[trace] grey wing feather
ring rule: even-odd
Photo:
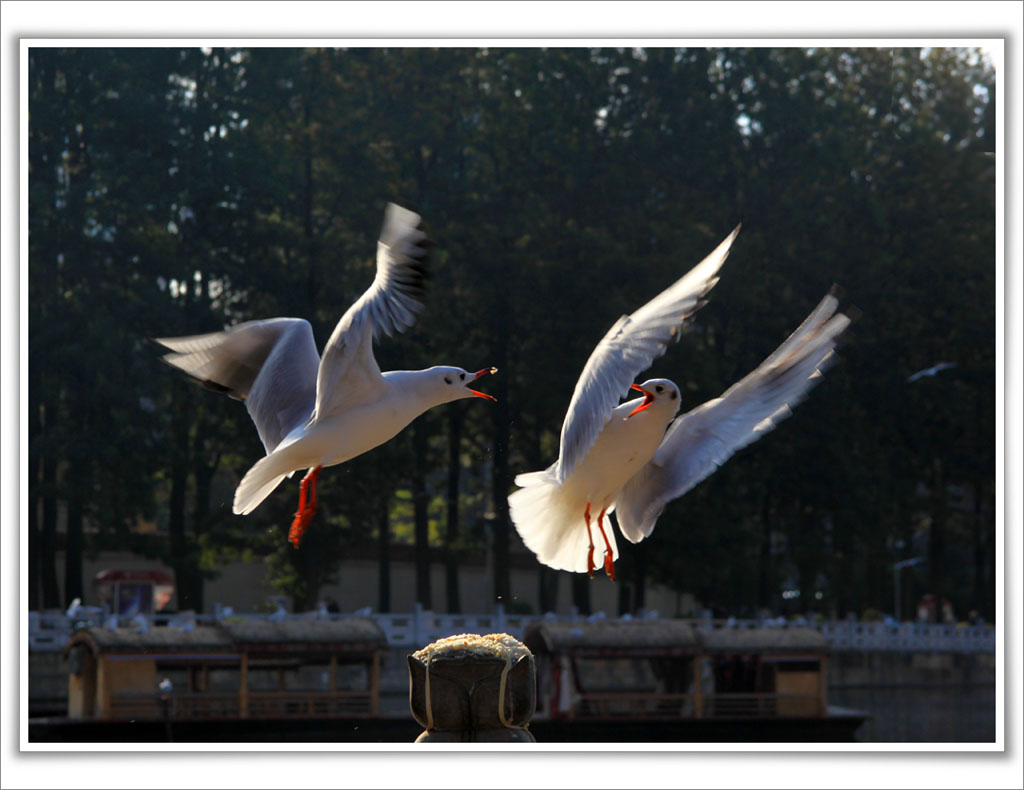
[[[683,495],[725,463],[734,453],[760,438],[791,414],[792,410],[821,379],[822,373],[834,360],[834,349],[839,336],[849,325],[850,319],[842,313],[836,314],[837,299],[830,293],[792,335],[756,369],[731,387],[719,398],[706,402],[680,417],[672,424],[653,459],[625,485],[615,502],[617,521],[626,538],[635,543],[650,534],[658,517],[668,502]]]
[[[611,414],[638,374],[650,366],[653,360],[664,353],[669,342],[676,338],[684,322],[704,304],[703,298],[718,281],[717,273],[727,256],[730,248],[739,231],[738,225],[717,248],[682,278],[631,315],[620,318],[592,352],[575,387],[561,432],[559,457],[554,471],[560,484],[567,478],[590,450]]]
[[[318,416],[342,410],[371,400],[383,385],[381,373],[373,354],[372,342],[382,332],[390,336],[411,326],[422,309],[427,276],[426,263],[425,233],[419,229],[420,215],[394,204],[388,204],[378,243],[376,276],[372,284],[340,319],[325,347],[317,379],[316,412]]]
[[[319,359],[309,322],[296,318],[276,318],[267,320],[245,322],[222,332],[178,338],[161,338],[156,340],[174,353],[163,356],[164,361],[180,369],[204,386],[244,401],[268,454],[278,445],[283,437],[310,418],[315,400],[315,386]]]

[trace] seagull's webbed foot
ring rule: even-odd
[[[317,466],[308,473],[302,480],[300,484],[300,495],[298,511],[294,514],[294,518],[288,536],[288,540],[295,548],[299,547],[301,538],[316,512],[317,501],[316,484],[322,466]],[[309,492],[309,497],[307,502],[307,488]]]
[[[614,560],[611,552],[609,551],[605,553],[604,564],[606,573],[612,582],[615,582]]]

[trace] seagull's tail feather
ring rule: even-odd
[[[239,484],[234,494],[233,513],[243,515],[248,514],[261,504],[276,488],[280,483],[294,471],[292,465],[283,459],[280,454],[272,453],[260,460],[250,468]]]
[[[556,569],[577,572],[586,572],[588,551],[590,541],[583,514],[587,503],[571,495],[567,489],[559,484],[552,470],[517,475],[515,482],[523,487],[508,496],[511,518],[517,531],[527,547],[536,554],[540,563]],[[596,560],[599,568],[605,548],[594,513],[592,524]],[[614,559],[619,555],[610,519],[605,518],[604,529],[612,547]]]

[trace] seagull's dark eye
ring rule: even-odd
[[[466,374],[464,373],[460,373],[460,380],[465,380]]]
[[[660,393],[663,392],[664,387],[661,385],[657,385],[655,389],[657,391],[656,392]]]
[[[444,379],[445,383],[449,385],[453,383],[452,379],[449,376],[445,376]]]

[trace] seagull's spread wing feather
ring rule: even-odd
[[[373,353],[372,342],[382,331],[390,337],[395,331],[401,332],[413,324],[421,308],[426,279],[424,233],[419,229],[420,217],[413,212],[389,203],[378,243],[376,276],[372,284],[340,319],[325,347],[316,382],[316,418],[370,402],[378,396],[385,384]]]
[[[222,332],[186,337],[156,339],[173,352],[163,357],[164,361],[182,370],[203,385],[244,401],[269,455],[287,433],[310,418],[314,403],[317,371],[320,362],[309,322],[296,318],[276,318],[267,320],[245,322]]]
[[[758,439],[791,414],[791,410],[821,378],[822,372],[833,359],[837,338],[851,322],[843,313],[835,314],[838,299],[830,293],[792,335],[756,369],[731,387],[719,398],[709,401],[681,416],[672,424],[653,459],[626,484],[615,503],[617,521],[626,538],[636,543],[651,533],[658,517],[668,502],[684,494],[711,474],[737,451]]]
[[[718,281],[717,273],[727,257],[731,245],[739,230],[738,226],[715,250],[681,279],[631,315],[621,317],[611,328],[591,354],[575,387],[561,432],[559,458],[554,469],[559,483],[563,482],[583,459],[597,438],[621,397],[626,393],[638,374],[650,366],[653,360],[665,352],[668,343],[677,336],[685,320],[704,304],[703,298]]]

